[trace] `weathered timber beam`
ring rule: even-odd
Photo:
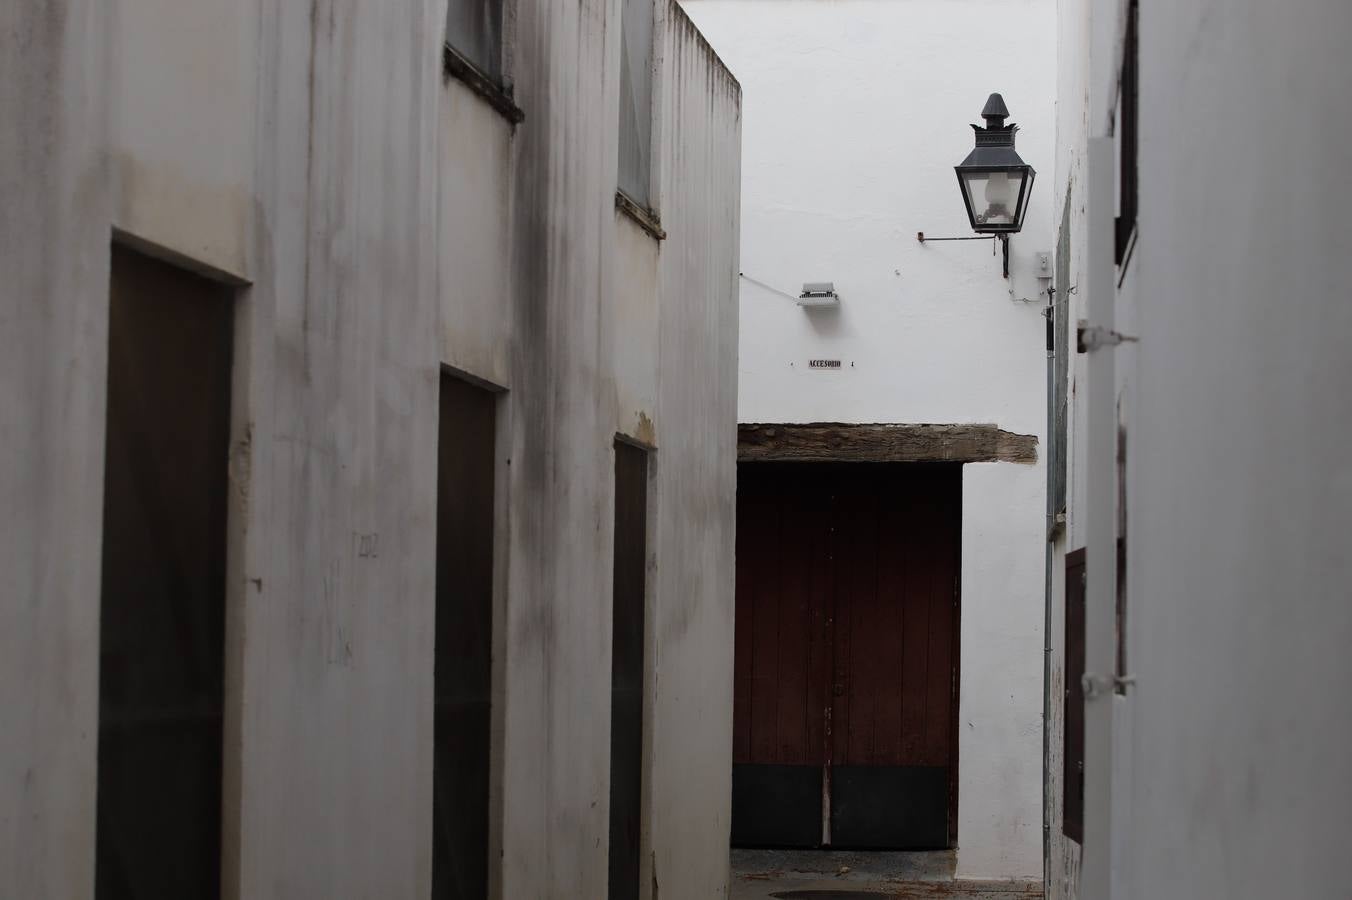
[[[738,459],[743,462],[764,461],[951,462],[981,462],[1002,461],[1031,464],[1037,461],[1037,436],[1008,432],[990,424],[938,425],[812,423],[808,424],[775,424],[750,423],[739,425]]]

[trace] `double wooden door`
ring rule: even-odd
[[[956,731],[961,470],[957,465],[886,464],[746,463],[739,466],[734,705],[733,842],[736,846],[931,849],[952,846],[956,837]]]

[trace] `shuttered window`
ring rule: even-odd
[[[650,189],[653,106],[653,0],[623,0],[620,75],[619,164],[618,188],[633,202],[645,208],[651,207]]]
[[[1131,0],[1128,8],[1120,84],[1118,134],[1119,195],[1118,206],[1119,212],[1115,225],[1115,262],[1120,266],[1125,264],[1137,226],[1138,172],[1138,96],[1139,89],[1138,40],[1138,1]]]
[[[493,81],[500,82],[503,76],[502,55],[503,0],[449,0],[446,27],[446,44],[457,54]]]

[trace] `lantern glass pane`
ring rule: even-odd
[[[1014,225],[1017,221],[1017,205],[1020,199],[1025,175],[1025,171],[967,171],[962,173],[963,183],[976,228]]]
[[[1018,213],[1018,221],[1022,222],[1026,214],[1028,204],[1033,188],[1033,183],[1036,173],[1030,168],[1027,173],[1025,182],[1022,189],[1022,196]]]

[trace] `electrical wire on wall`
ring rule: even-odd
[[[750,276],[745,275],[745,273],[739,272],[739,277],[766,290],[792,300],[796,303],[800,300],[800,296],[786,292],[771,285]]]

